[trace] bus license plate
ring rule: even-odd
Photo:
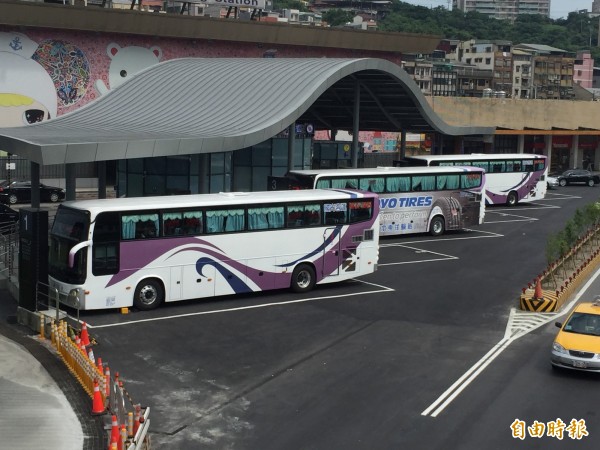
[[[573,361],[573,366],[577,368],[587,368],[587,364],[586,362],[578,361]]]

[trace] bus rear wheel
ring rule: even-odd
[[[445,226],[444,219],[440,216],[436,216],[431,220],[430,227],[430,234],[433,236],[438,236],[443,234],[445,230]]]
[[[301,293],[310,291],[314,286],[316,282],[316,276],[315,271],[313,267],[307,264],[301,264],[294,269],[292,276],[291,285],[291,289],[295,292]]]
[[[510,206],[515,206],[518,202],[518,197],[516,192],[511,192],[508,194],[507,201],[507,205]]]
[[[158,280],[151,279],[141,281],[136,288],[133,301],[134,305],[137,309],[145,311],[154,309],[160,305],[164,300],[164,289],[162,285]]]

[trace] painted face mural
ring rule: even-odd
[[[121,48],[117,43],[110,43],[107,47],[107,54],[111,60],[109,71],[109,82],[111,90],[115,88],[131,78],[135,74],[146,68],[159,63],[162,56],[162,50],[158,47],[147,48],[135,46],[125,47]],[[95,85],[98,92],[103,95],[109,90],[102,80],[97,80]]]
[[[0,127],[22,126],[39,122],[56,117],[57,113],[57,100],[56,91],[51,78],[43,67],[31,58],[39,45],[21,33],[10,33],[0,32]]]

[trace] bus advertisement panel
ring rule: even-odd
[[[134,306],[142,310],[152,309],[164,302],[285,288],[300,292],[309,291],[315,284],[342,281],[376,271],[378,259],[379,206],[377,194],[347,191],[318,190],[312,191],[234,193],[76,201],[63,203],[59,207],[50,233],[49,284],[58,291],[62,302],[81,309],[117,308]]]
[[[485,200],[487,205],[503,205],[514,206],[520,202],[525,203],[545,198],[547,190],[547,179],[548,172],[547,157],[543,155],[511,153],[513,154],[479,154],[411,156],[396,164],[415,166],[441,166],[445,167],[460,166],[470,166],[482,168],[486,171],[486,183]]]
[[[364,191],[375,192],[379,195],[380,217],[380,236],[397,235],[428,232],[435,236],[443,234],[447,230],[458,230],[482,224],[485,213],[485,205],[483,200],[486,178],[483,170],[475,167],[379,167],[375,168],[316,170],[299,170],[291,171],[286,175],[288,182],[279,184],[292,189],[326,188],[357,189]]]

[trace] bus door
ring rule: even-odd
[[[215,295],[215,286],[216,270],[213,264],[205,264],[198,267],[198,263],[193,265],[187,265],[183,267],[182,298],[186,299],[207,297],[211,297]],[[198,271],[200,268],[201,272]]]
[[[323,264],[321,270],[322,277],[339,275],[340,267],[342,259],[340,236],[341,229],[335,228],[326,228],[323,235],[324,241],[324,245]]]

